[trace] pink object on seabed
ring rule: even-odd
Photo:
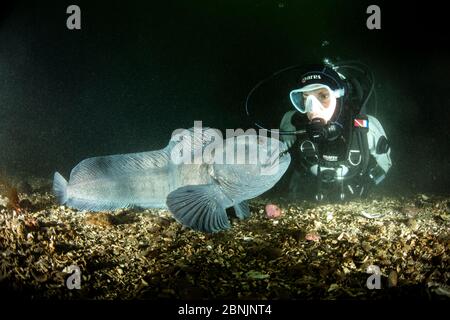
[[[316,232],[311,232],[306,234],[305,239],[309,241],[314,241],[316,242],[320,241],[320,235]]]
[[[280,217],[282,215],[282,211],[281,210],[277,205],[273,204],[267,204],[265,208],[267,218],[272,219]]]

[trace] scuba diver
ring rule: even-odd
[[[292,156],[291,169],[287,173],[290,196],[309,194],[319,201],[326,199],[332,200],[336,199],[341,200],[357,197],[365,197],[372,187],[383,181],[392,164],[390,157],[390,146],[385,132],[379,121],[373,116],[366,114],[366,107],[371,96],[375,95],[373,76],[364,65],[356,63],[341,63],[335,66],[326,58],[322,64],[308,66],[299,71],[297,66],[287,68],[274,75],[278,76],[286,71],[295,71],[294,77],[284,94],[288,94],[291,109],[283,114],[279,127],[281,138],[288,146]],[[247,114],[250,115],[247,103]]]

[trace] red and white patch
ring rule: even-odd
[[[368,128],[368,120],[364,119],[354,119],[354,126],[357,127]]]

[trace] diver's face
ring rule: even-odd
[[[306,113],[309,120],[316,118],[322,118],[326,122],[330,120],[332,115],[334,112],[334,108],[331,103],[330,91],[325,88],[320,88],[315,90],[304,92],[303,94],[304,104],[309,95],[313,95],[320,102],[321,106],[320,108],[315,107],[312,111]]]

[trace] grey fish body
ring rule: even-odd
[[[230,228],[225,208],[234,207],[237,216],[242,219],[248,217],[250,211],[244,200],[253,198],[269,189],[281,178],[290,162],[290,156],[283,155],[280,171],[271,176],[260,175],[260,165],[202,163],[198,164],[176,164],[170,157],[175,144],[171,140],[166,148],[157,151],[89,158],[80,162],[72,171],[68,183],[57,171],[55,174],[53,188],[59,203],[81,210],[100,211],[134,207],[147,208],[168,208],[179,222],[196,230],[214,232]]]
[[[96,202],[100,199],[111,203],[113,207],[132,207],[134,206],[146,208],[164,208],[167,195],[177,187],[176,181],[173,181],[171,171],[169,166],[161,168],[153,168],[140,172],[134,172],[127,175],[115,177],[105,177],[72,184],[70,182],[67,189],[68,205],[81,201]]]
[[[184,185],[206,184],[211,182],[211,178],[207,173],[208,168],[203,165],[188,164],[181,166],[175,165],[169,161],[139,166],[137,159],[148,159],[156,157],[168,159],[168,153],[166,149],[144,153],[90,158],[83,161],[76,167],[72,171],[71,177],[67,185],[66,194],[66,205],[82,210],[100,211],[134,207],[147,208],[167,208],[166,200],[169,193]],[[114,174],[114,169],[121,171],[113,165],[122,156],[129,156],[128,161],[134,161],[136,169]],[[108,172],[104,172],[103,163],[108,163],[109,168]],[[91,175],[91,170],[103,173]]]

